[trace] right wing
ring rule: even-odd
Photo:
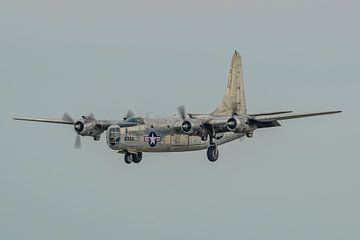
[[[45,123],[65,124],[69,125],[73,125],[77,122],[69,118],[63,117],[63,119],[56,119],[36,118],[13,118],[13,120],[22,121],[40,122]],[[99,120],[93,119],[98,127],[105,130],[110,126],[113,125],[117,125],[121,127],[130,127],[138,125],[137,123],[124,121],[101,120]]]
[[[72,121],[60,119],[52,119],[36,118],[13,118],[13,120],[26,121],[40,122],[47,123],[52,123],[63,124],[67,124],[71,125],[74,124]]]

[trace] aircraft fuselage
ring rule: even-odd
[[[183,133],[179,128],[173,126],[180,126],[183,120],[179,118],[144,118],[143,123],[136,126],[121,128],[117,126],[112,126],[108,129],[106,138],[108,146],[112,149],[121,152],[119,153],[132,152],[173,152],[192,151],[205,149],[209,147],[210,143],[208,140],[203,140],[200,136],[196,136]],[[241,138],[245,134],[230,132],[226,132],[216,137],[214,141],[218,146],[228,142]]]

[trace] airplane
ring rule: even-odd
[[[258,129],[276,127],[281,126],[279,121],[300,118],[323,115],[340,113],[342,111],[330,111],[299,114],[288,111],[268,112],[252,114],[247,113],[241,56],[236,50],[232,57],[225,96],[216,109],[212,112],[208,114],[187,114],[184,106],[178,107],[179,117],[144,117],[136,116],[130,109],[123,119],[118,121],[102,120],[97,120],[92,113],[78,120],[74,120],[69,114],[65,113],[62,119],[20,118],[13,118],[14,120],[31,121],[49,123],[73,125],[74,129],[77,134],[74,147],[79,149],[81,146],[80,136],[86,136],[93,137],[94,141],[99,141],[102,133],[106,132],[106,139],[108,147],[124,155],[124,160],[126,164],[135,163],[140,163],[144,152],[179,152],[201,150],[207,149],[207,157],[210,162],[215,162],[219,157],[219,153],[218,146],[239,139],[249,138],[253,137],[254,131]]]

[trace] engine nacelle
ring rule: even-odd
[[[182,123],[181,128],[181,130],[185,133],[191,135],[199,135],[201,133],[202,127],[202,123],[199,121],[190,120],[186,120]]]
[[[78,121],[74,124],[74,128],[77,133],[82,136],[93,136],[91,137],[99,136],[103,131],[102,129],[98,128],[96,124],[96,120],[91,120],[83,119]]]
[[[247,117],[245,116],[232,116],[227,122],[227,127],[230,131],[237,132],[244,132],[244,133],[250,130],[250,126],[249,126]]]

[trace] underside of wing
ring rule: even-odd
[[[249,116],[254,116],[252,117],[258,116],[273,115],[278,114],[282,114],[291,113],[294,111],[280,111],[276,112],[269,112],[259,113],[253,114],[249,114]]]

